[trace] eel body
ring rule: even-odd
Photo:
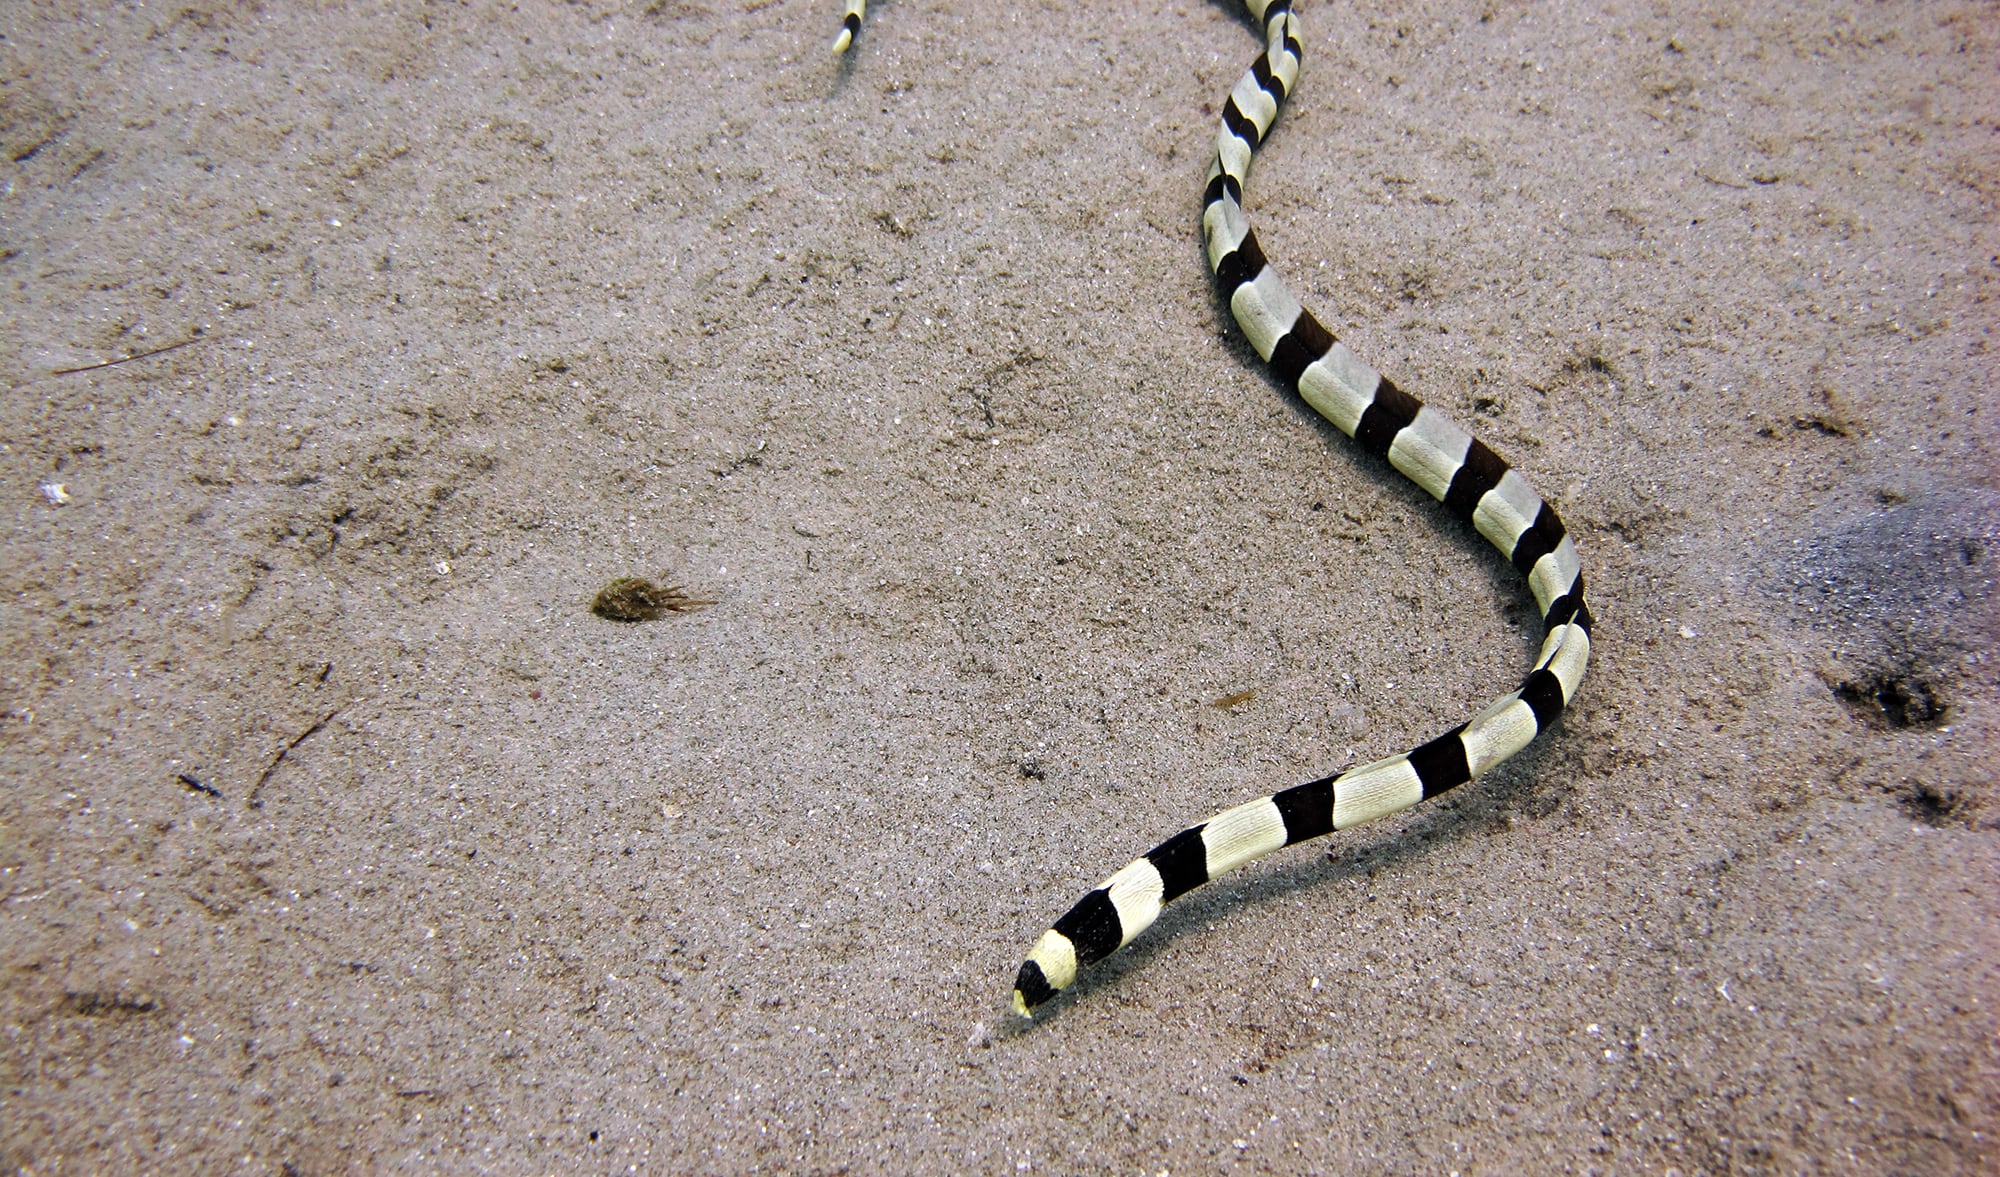
[[[1040,936],[1017,971],[1012,1005],[1023,1017],[1073,983],[1081,968],[1109,956],[1151,926],[1167,902],[1278,849],[1395,813],[1472,780],[1522,749],[1553,723],[1580,688],[1589,656],[1591,625],[1578,553],[1555,510],[1492,449],[1360,360],[1293,295],[1261,249],[1242,208],[1243,192],[1252,159],[1299,79],[1301,27],[1290,0],[1244,0],[1250,16],[1265,34],[1266,47],[1232,88],[1224,105],[1204,201],[1201,232],[1216,282],[1238,325],[1275,378],[1361,447],[1383,459],[1441,503],[1448,514],[1469,523],[1525,576],[1545,627],[1540,653],[1522,683],[1464,723],[1408,751],[1238,805],[1175,834],[1102,881]],[[865,0],[847,0],[834,52],[848,50],[861,25]]]

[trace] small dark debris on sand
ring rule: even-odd
[[[614,621],[642,621],[655,620],[669,613],[682,613],[715,603],[710,600],[696,599],[685,595],[679,586],[660,586],[647,579],[638,577],[620,577],[612,581],[599,591],[590,604],[590,611],[597,616]]]

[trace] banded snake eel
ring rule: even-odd
[[[1539,654],[1519,688],[1489,704],[1470,720],[1413,749],[1236,806],[1177,833],[1101,882],[1042,934],[1019,968],[1011,1000],[1023,1017],[1073,983],[1080,968],[1111,955],[1152,925],[1167,902],[1275,850],[1392,814],[1465,783],[1517,753],[1552,724],[1579,689],[1589,659],[1591,622],[1577,550],[1554,509],[1492,449],[1361,361],[1297,300],[1263,253],[1242,209],[1242,192],[1254,154],[1296,85],[1301,61],[1301,27],[1290,0],[1244,0],[1250,16],[1265,32],[1266,45],[1225,101],[1206,187],[1202,225],[1207,257],[1236,322],[1274,377],[1333,425],[1418,485],[1456,518],[1469,523],[1525,576],[1546,628]],[[847,0],[833,52],[846,52],[860,28],[866,0]]]

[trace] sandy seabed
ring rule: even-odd
[[[1519,680],[1538,639],[1524,586],[1477,538],[1277,391],[1212,295],[1197,236],[1201,186],[1221,101],[1259,41],[1227,3],[883,3],[838,65],[831,3],[185,3],[12,3],[0,24],[0,1161],[23,1174],[356,1172],[1977,1174],[2000,1165],[2000,775],[1998,5],[1991,3],[1306,3],[1302,85],[1252,178],[1249,213],[1296,290],[1366,358],[1491,442],[1560,506],[1582,549],[1598,621],[1592,676],[1559,727],[1496,773],[1406,815],[1270,858],[1193,896],[1027,1027],[1005,1012],[1014,965],[1036,933],[1106,872],[1207,812],[1428,739]],[[590,597],[625,575],[652,576],[715,604],[647,623],[600,620]]]

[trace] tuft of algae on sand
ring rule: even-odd
[[[715,603],[711,600],[694,598],[685,594],[680,586],[662,586],[642,577],[619,577],[610,582],[596,594],[589,606],[591,613],[608,620],[630,622],[655,620],[672,613],[684,613]]]

